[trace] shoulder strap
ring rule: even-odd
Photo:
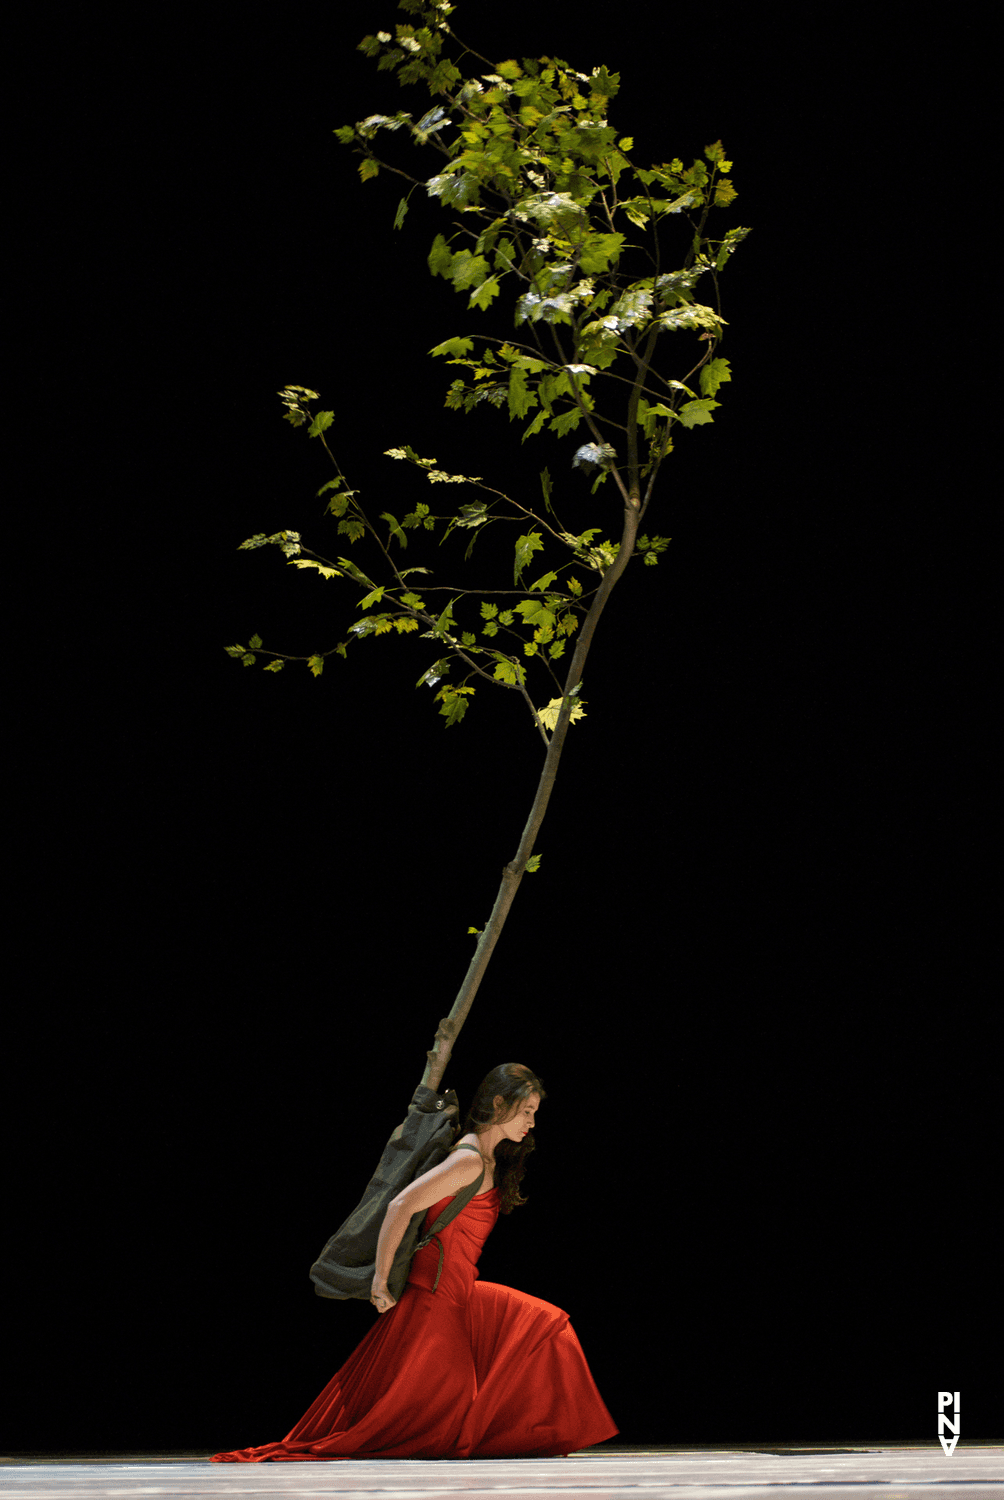
[[[452,1149],[466,1149],[474,1151],[478,1151],[478,1147],[465,1143],[461,1143]]]
[[[482,1170],[478,1178],[461,1190],[440,1214],[427,1232],[419,1240],[415,1250],[420,1249],[435,1240],[439,1247],[439,1262],[435,1282],[432,1290],[435,1291],[442,1271],[444,1252],[442,1243],[439,1239],[439,1232],[462,1211],[481,1188],[486,1173],[483,1165]],[[477,1149],[472,1146],[466,1149]]]

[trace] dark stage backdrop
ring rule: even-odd
[[[316,1299],[308,1266],[356,1200],[419,1079],[438,1018],[447,1013],[529,808],[541,751],[520,704],[479,692],[464,725],[447,730],[417,678],[432,659],[422,642],[369,640],[323,672],[243,670],[222,649],[258,631],[268,647],[310,650],[340,638],[329,586],[236,545],[251,533],[295,527],[321,552],[334,545],[316,499],[324,454],[282,421],[276,392],[289,381],[315,388],[337,416],[330,438],[353,484],[399,513],[426,490],[382,451],[409,442],[447,467],[534,495],[547,462],[568,516],[618,518],[609,485],[592,501],[564,443],[520,446],[503,413],[443,411],[448,372],[425,351],[469,322],[458,297],[423,269],[440,217],[416,196],[402,231],[391,230],[399,190],[384,177],[363,186],[331,131],[369,113],[419,107],[354,49],[359,38],[400,18],[389,0],[162,18],[155,33],[91,15],[24,53],[39,79],[36,134],[24,127],[36,382],[32,534],[12,572],[25,599],[12,806],[18,837],[8,1107],[10,1296],[17,1318],[4,1450],[246,1446],[283,1437],[372,1323],[371,1309]],[[999,1328],[990,1311],[991,1090],[986,925],[985,516],[972,445],[944,443],[933,407],[942,322],[930,309],[930,267],[958,230],[943,184],[979,119],[942,37],[875,29],[871,8],[804,9],[676,11],[630,1],[587,23],[557,0],[490,12],[466,3],[456,28],[497,59],[549,53],[622,73],[612,117],[646,159],[692,158],[721,137],[740,193],[728,222],[754,227],[722,281],[732,374],[714,424],[679,439],[650,526],[674,538],[658,569],[636,567],[608,605],[586,675],[587,718],[571,730],[534,877],[526,879],[445,1079],[466,1105],[484,1072],[505,1059],[530,1063],[546,1081],[525,1207],[496,1226],[481,1271],[566,1308],[625,1443],[936,1439],[935,1392],[962,1389],[962,1438],[1000,1436]],[[953,361],[973,360],[977,329],[959,317]]]

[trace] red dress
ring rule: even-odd
[[[355,1458],[416,1458],[447,1459],[558,1456],[611,1439],[619,1431],[602,1401],[566,1312],[556,1306],[507,1287],[478,1280],[476,1261],[499,1213],[499,1191],[496,1187],[475,1197],[440,1234],[445,1253],[439,1285],[432,1293],[440,1254],[434,1241],[416,1254],[398,1305],[382,1315],[283,1441],[214,1455],[212,1462],[298,1461]],[[428,1210],[427,1229],[454,1195],[448,1195]]]

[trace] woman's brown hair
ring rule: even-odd
[[[484,1079],[476,1092],[463,1125],[457,1129],[455,1141],[465,1134],[486,1131],[490,1125],[508,1119],[517,1107],[534,1093],[545,1099],[546,1094],[540,1079],[524,1064],[507,1063],[494,1068]],[[532,1131],[521,1141],[500,1140],[495,1147],[495,1184],[500,1190],[500,1212],[506,1214],[527,1201],[519,1189],[526,1167],[527,1158],[535,1148]],[[496,1116],[494,1101],[500,1095],[503,1101],[500,1114]]]

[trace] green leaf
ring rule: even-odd
[[[516,665],[505,659],[498,657],[494,673],[494,679],[510,686],[517,686],[518,672],[522,674],[522,668],[517,669]]]
[[[285,664],[282,659],[276,659],[265,666],[264,670],[267,672],[276,672],[282,669]]]
[[[692,428],[697,425],[708,424],[712,422],[711,409],[719,407],[720,403],[710,399],[697,399],[682,406],[677,414],[679,421],[687,428]]]
[[[549,470],[545,467],[540,476],[544,500],[547,510],[553,514],[550,500],[552,489],[552,482]]]
[[[579,259],[579,269],[586,274],[594,274],[607,270],[611,262],[617,260],[626,237],[620,233],[590,235]]]
[[[502,357],[511,362],[516,364],[526,371],[532,374],[537,374],[551,367],[547,361],[522,354],[509,345],[503,345],[499,352]]]
[[[290,560],[290,565],[300,568],[316,569],[325,579],[343,576],[338,569],[326,566],[314,560],[294,558]]]
[[[468,698],[476,690],[472,687],[461,686],[454,688],[446,684],[435,696],[443,703],[439,711],[446,719],[447,727],[460,722],[463,718],[469,706]]]
[[[558,576],[556,572],[550,571],[534,582],[530,584],[531,591],[538,591],[543,592]]]
[[[508,400],[510,419],[525,416],[531,407],[537,405],[537,397],[528,391],[526,371],[518,364],[514,364],[510,370]]]
[[[449,279],[454,258],[453,254],[442,234],[437,234],[428,257],[428,263],[431,273]]]
[[[450,670],[450,660],[444,658],[436,661],[418,680],[416,687],[423,685],[433,686],[445,676]]]
[[[426,186],[428,195],[439,199],[444,206],[456,205],[461,208],[475,206],[478,201],[478,181],[475,173],[458,171],[458,164],[454,164],[453,168],[428,180]]]
[[[684,329],[704,328],[717,333],[726,322],[709,307],[699,304],[687,304],[660,314],[656,320],[661,327],[673,331]]]
[[[463,356],[473,349],[473,340],[465,337],[454,337],[443,342],[429,351],[430,355],[435,357],[447,355],[459,358]]]
[[[671,541],[669,537],[656,536],[649,538],[646,534],[637,538],[637,551],[642,554],[645,565],[655,566],[658,562],[658,554],[666,550]]]
[[[486,310],[493,298],[499,294],[500,288],[497,276],[491,276],[486,280],[472,293],[469,303],[469,307],[477,307],[482,310]]]
[[[429,507],[423,503],[419,503],[413,512],[408,513],[403,519],[402,523],[403,527],[410,529],[416,528],[421,525],[428,530],[434,529],[435,518],[431,517]],[[430,571],[424,569],[420,571]]]
[[[407,539],[397,519],[390,512],[382,512],[380,518],[388,522],[391,535],[397,538],[402,547],[407,547]]]
[[[308,437],[316,437],[328,429],[332,425],[334,418],[334,413],[331,411],[321,411],[316,414],[308,430]]]
[[[315,678],[320,676],[323,672],[324,664],[323,656],[313,655],[309,658],[308,665]]]
[[[451,525],[463,528],[473,528],[481,525],[489,520],[488,508],[487,503],[478,501],[460,507],[458,514],[454,517]]]
[[[646,320],[652,301],[652,292],[643,288],[625,292],[611,308],[609,314],[601,320],[602,325],[610,328],[612,319],[618,333],[628,328]],[[589,327],[584,332],[589,333]]]
[[[639,197],[622,201],[619,206],[626,213],[629,220],[638,227],[644,229],[648,223],[651,205],[647,199]]]
[[[534,553],[543,550],[544,544],[540,534],[534,530],[526,535],[519,537],[515,545],[515,555],[514,584],[518,584],[521,575]]]
[[[356,607],[361,610],[369,609],[372,605],[381,602],[386,590],[385,586],[378,586],[363,598]]]
[[[731,375],[729,361],[723,358],[715,358],[700,370],[700,384],[702,392],[705,396],[713,397],[722,383],[731,381]]]
[[[448,602],[437,621],[435,629],[436,634],[446,634],[452,630],[455,626],[455,621],[453,615],[453,607],[458,596],[456,596]]]
[[[613,97],[619,91],[620,83],[620,73],[609,73],[606,66],[595,68],[589,79],[589,83],[591,92],[606,97]]]
[[[539,869],[542,858],[542,854],[535,854],[528,859],[524,868],[525,873],[536,873]]]
[[[351,577],[357,582],[371,589],[376,586],[373,581],[366,575],[350,560],[340,556],[337,560],[340,567]]]
[[[257,650],[262,648],[262,639],[256,634],[250,638],[249,645],[249,650]]]
[[[516,612],[521,615],[526,625],[543,626],[554,629],[555,615],[544,600],[538,599],[520,601],[516,606]]]
[[[716,261],[716,270],[721,271],[729,257],[741,241],[752,231],[747,227],[737,227],[729,231],[722,242]]]
[[[435,467],[437,462],[435,458],[429,459],[420,458],[410,445],[384,450],[384,456],[389,456],[396,459],[406,459],[427,470]]]
[[[576,428],[582,419],[582,414],[576,407],[554,418],[549,424],[549,428],[557,433],[559,438],[565,437],[568,433]]]
[[[454,483],[479,483],[483,476],[471,476],[456,474],[449,474],[444,471],[434,469],[427,472],[427,477],[431,483],[441,482]]]
[[[520,200],[513,211],[517,219],[526,220],[533,217],[541,227],[562,221],[567,226],[574,225],[586,217],[586,209],[568,192],[544,191],[528,195]]]
[[[402,198],[399,203],[396,211],[393,226],[394,230],[398,230],[402,227],[405,216],[408,210],[407,198]]]
[[[469,286],[480,286],[489,274],[489,263],[485,257],[473,254],[463,249],[453,257],[450,274],[457,290],[461,290]]]
[[[659,418],[675,420],[675,414],[671,408],[661,402],[650,403],[644,398],[640,398],[637,407],[637,420],[645,436],[652,439]]]

